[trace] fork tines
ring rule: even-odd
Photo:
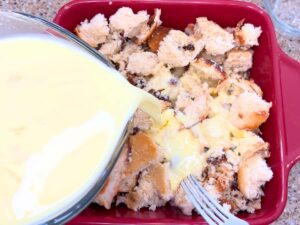
[[[239,219],[232,215],[229,211],[224,208],[212,197],[207,193],[194,176],[190,175],[181,182],[181,185],[185,192],[188,198],[202,217],[210,224],[214,225],[217,224],[221,225],[222,224],[249,224]]]

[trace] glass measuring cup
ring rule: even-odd
[[[76,38],[73,34],[54,24],[45,20],[27,14],[3,11],[0,11],[0,39],[4,38],[8,39],[15,36],[22,35],[32,35],[30,34],[47,35],[57,39],[61,39],[67,42],[75,48],[75,47],[82,50],[87,54],[102,62],[102,66],[110,74],[118,76],[117,71],[114,70],[111,64],[94,50],[83,42]],[[84,193],[74,199],[63,209],[57,208],[56,212],[47,213],[40,218],[29,222],[29,224],[62,224],[77,215],[82,210],[92,201],[103,185],[117,159],[128,133],[128,125],[129,121],[123,121],[123,127],[118,132],[119,136],[115,143],[114,151],[107,155],[107,160],[103,163],[104,165],[97,172],[97,178],[90,182],[92,185],[85,189]],[[130,120],[130,116],[125,118]],[[127,112],[132,114],[134,112]]]

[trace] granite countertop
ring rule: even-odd
[[[288,199],[287,204],[283,213],[277,221],[272,224],[277,225],[284,225],[282,224],[296,225],[300,224],[300,161],[292,169],[289,175],[288,195]],[[0,0],[0,9],[10,9],[27,12],[36,15],[43,17],[51,21],[57,11],[64,3],[69,2],[66,0]],[[292,40],[277,34],[278,41],[282,49],[291,57],[295,59],[300,62],[300,40]],[[245,0],[254,3],[262,7],[262,0]]]

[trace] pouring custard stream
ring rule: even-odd
[[[0,125],[0,224],[23,224],[45,222],[42,218],[51,218],[71,206],[81,198],[95,183],[99,175],[105,168],[118,142],[126,124],[138,106],[143,110],[158,119],[160,113],[159,102],[155,98],[132,86],[120,75],[89,55],[66,41],[35,35],[31,36],[22,36],[0,39],[0,106],[1,110]]]

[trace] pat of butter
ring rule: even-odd
[[[181,125],[175,117],[173,110],[169,109],[164,111],[162,115],[163,124],[153,126],[150,132],[151,136],[155,142],[164,152],[165,156],[170,163],[170,178],[171,186],[172,190],[176,190],[178,186],[182,179],[191,174],[199,174],[205,166],[205,157],[202,153],[202,149],[200,143],[197,138],[193,135],[191,131],[187,129],[181,129]]]

